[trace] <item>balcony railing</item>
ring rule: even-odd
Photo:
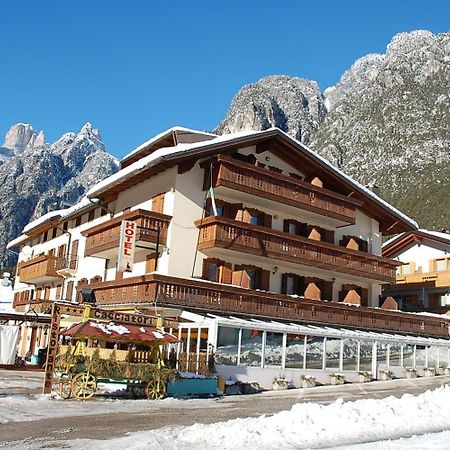
[[[96,304],[100,306],[132,304],[142,304],[175,307],[207,313],[230,314],[254,318],[262,318],[313,324],[322,324],[370,330],[395,332],[444,337],[449,338],[448,321],[439,318],[422,316],[370,308],[349,306],[339,303],[291,297],[283,295],[251,290],[234,286],[190,279],[175,278],[157,274],[151,274],[115,281],[92,284],[95,294]]]
[[[55,270],[59,273],[71,273],[71,274],[76,272],[78,264],[78,256],[69,254],[61,257],[58,257],[55,263]]]
[[[435,287],[443,287],[450,286],[450,271],[433,271],[435,272],[419,273],[415,273],[403,275],[397,275],[396,280],[396,285],[414,284],[418,283],[419,284],[423,283],[430,284]]]
[[[41,255],[20,263],[19,265],[18,274],[21,282],[28,283],[35,283],[46,282],[61,278],[61,276],[55,271],[55,264],[57,257],[46,255]]]
[[[170,223],[171,217],[163,214],[139,209],[139,210],[130,211],[103,223],[84,231],[83,234],[86,238],[85,256],[101,256],[103,252],[119,247],[121,222],[124,220],[136,221],[137,227],[136,243],[144,245],[157,243],[158,235],[157,229],[159,229],[159,245],[165,245],[167,237],[167,230]]]
[[[213,164],[213,187],[222,186],[251,194],[298,208],[314,212],[318,214],[337,219],[349,224],[354,224],[356,220],[356,207],[362,203],[345,196],[300,180],[271,171],[231,158],[219,156]]]
[[[285,233],[262,227],[221,217],[210,217],[196,222],[200,229],[199,250],[207,252],[208,249],[217,248],[229,249],[240,252],[253,254],[314,267],[318,267],[336,272],[355,275],[366,278],[387,282],[394,282],[397,263],[392,260],[323,242]]]

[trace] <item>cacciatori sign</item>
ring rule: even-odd
[[[123,220],[121,225],[120,238],[119,248],[118,263],[118,272],[131,272],[133,268],[135,246],[137,227],[136,222],[132,221]]]

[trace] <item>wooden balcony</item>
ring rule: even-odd
[[[78,256],[69,254],[61,257],[58,257],[55,263],[55,269],[58,274],[65,276],[72,276],[76,273],[78,265]]]
[[[203,313],[212,313],[291,322],[335,326],[369,330],[430,336],[449,337],[448,321],[444,319],[370,308],[345,305],[340,303],[289,297],[290,296],[258,291],[200,280],[176,278],[157,274],[150,274],[117,281],[104,282],[90,285],[94,290],[97,305],[105,307],[115,305],[153,305],[186,309]]]
[[[440,287],[445,287],[450,286],[450,271],[438,271],[422,273],[416,273],[405,275],[396,275],[396,285],[426,284],[427,286]]]
[[[167,237],[167,230],[170,223],[171,217],[163,214],[139,209],[127,212],[119,216],[84,231],[83,234],[86,238],[85,256],[93,256],[105,258],[111,258],[118,250],[120,235],[120,231],[122,220],[136,221],[137,225],[136,248],[149,249],[155,248],[158,237],[157,229],[159,229],[159,245],[165,246]]]
[[[373,280],[388,282],[394,282],[397,263],[389,259],[342,247],[332,244],[285,233],[262,227],[221,217],[209,217],[195,223],[200,229],[199,250],[208,254],[209,250],[217,248],[227,249],[249,254],[259,255],[278,260],[326,269],[334,272],[355,275]]]
[[[339,220],[343,224],[354,224],[356,220],[356,206],[361,205],[358,201],[332,191],[292,177],[284,175],[228,157],[220,156],[213,161],[213,188],[225,187],[250,194],[280,203],[316,213],[320,215]],[[205,187],[209,187],[210,181],[205,179]],[[210,165],[204,166],[208,175]]]
[[[41,255],[20,263],[18,270],[18,274],[20,282],[34,284],[54,281],[62,277],[55,271],[55,264],[57,257],[46,255]]]

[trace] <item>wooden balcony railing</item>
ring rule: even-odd
[[[57,279],[62,277],[55,271],[55,262],[58,257],[46,255],[41,255],[20,263],[18,270],[18,275],[21,282],[28,283],[34,283],[50,281],[53,279]]]
[[[204,251],[217,247],[264,256],[284,261],[297,263],[315,267],[319,267],[336,272],[355,275],[374,280],[389,282],[394,282],[397,263],[389,259],[342,247],[322,241],[318,241],[226,218],[220,217],[208,217],[200,221],[195,222],[200,229],[199,250]]]
[[[108,250],[119,247],[121,222],[124,220],[136,221],[138,229],[136,239],[136,243],[143,242],[156,244],[158,232],[155,230],[160,229],[159,242],[160,245],[165,245],[167,237],[167,230],[171,220],[171,216],[149,211],[139,209],[139,210],[130,211],[123,214],[110,220],[93,227],[83,232],[83,234],[86,238],[85,256],[92,256]]]
[[[55,264],[55,270],[58,272],[62,272],[69,271],[74,272],[77,270],[78,262],[78,256],[69,254],[64,256],[60,257],[57,258]]]
[[[404,275],[397,275],[396,280],[396,284],[399,285],[423,283],[431,284],[436,287],[443,287],[450,286],[450,271],[433,271],[435,272],[420,273],[416,273]]]
[[[96,304],[100,306],[131,304],[143,304],[175,307],[207,313],[230,314],[254,318],[262,318],[292,322],[336,326],[419,335],[449,337],[449,321],[444,319],[370,308],[350,306],[339,303],[301,298],[294,298],[284,295],[251,290],[233,286],[192,279],[175,278],[157,274],[151,274],[115,281],[92,284],[95,294]]]
[[[222,186],[251,194],[298,208],[314,212],[318,214],[337,219],[349,224],[354,224],[356,220],[356,206],[362,204],[355,200],[321,187],[315,186],[310,183],[287,176],[228,157],[218,156],[213,164],[213,187]],[[208,173],[210,165],[204,166]],[[205,180],[207,185],[209,188],[209,180]]]

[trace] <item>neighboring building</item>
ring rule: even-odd
[[[382,284],[394,282],[397,262],[381,256],[382,235],[417,230],[416,223],[331,165],[315,153],[278,129],[221,136],[175,127],[149,140],[124,158],[119,172],[94,186],[80,203],[66,210],[53,211],[26,226],[21,236],[10,243],[8,247],[20,247],[20,254],[15,289],[15,308],[38,307],[40,299],[78,302],[94,300],[99,308],[125,311],[129,310],[180,318],[178,358],[186,369],[198,370],[211,348],[215,349],[220,373],[244,380],[257,380],[264,385],[280,371],[295,378],[288,369],[317,370],[325,374],[327,369],[356,371],[368,367],[376,376],[380,367],[397,365],[399,370],[414,356],[414,366],[421,346],[432,345],[442,349],[437,365],[448,364],[448,323],[444,320],[370,308],[379,305]],[[134,254],[118,266],[121,225],[125,220],[136,226]]]
[[[442,314],[450,314],[450,233],[430,231],[420,229],[401,234],[386,242],[383,246],[383,256],[396,259],[402,264],[397,267],[396,279],[395,283],[385,288],[384,295],[393,297],[397,302],[401,310],[408,311],[424,311]]]

